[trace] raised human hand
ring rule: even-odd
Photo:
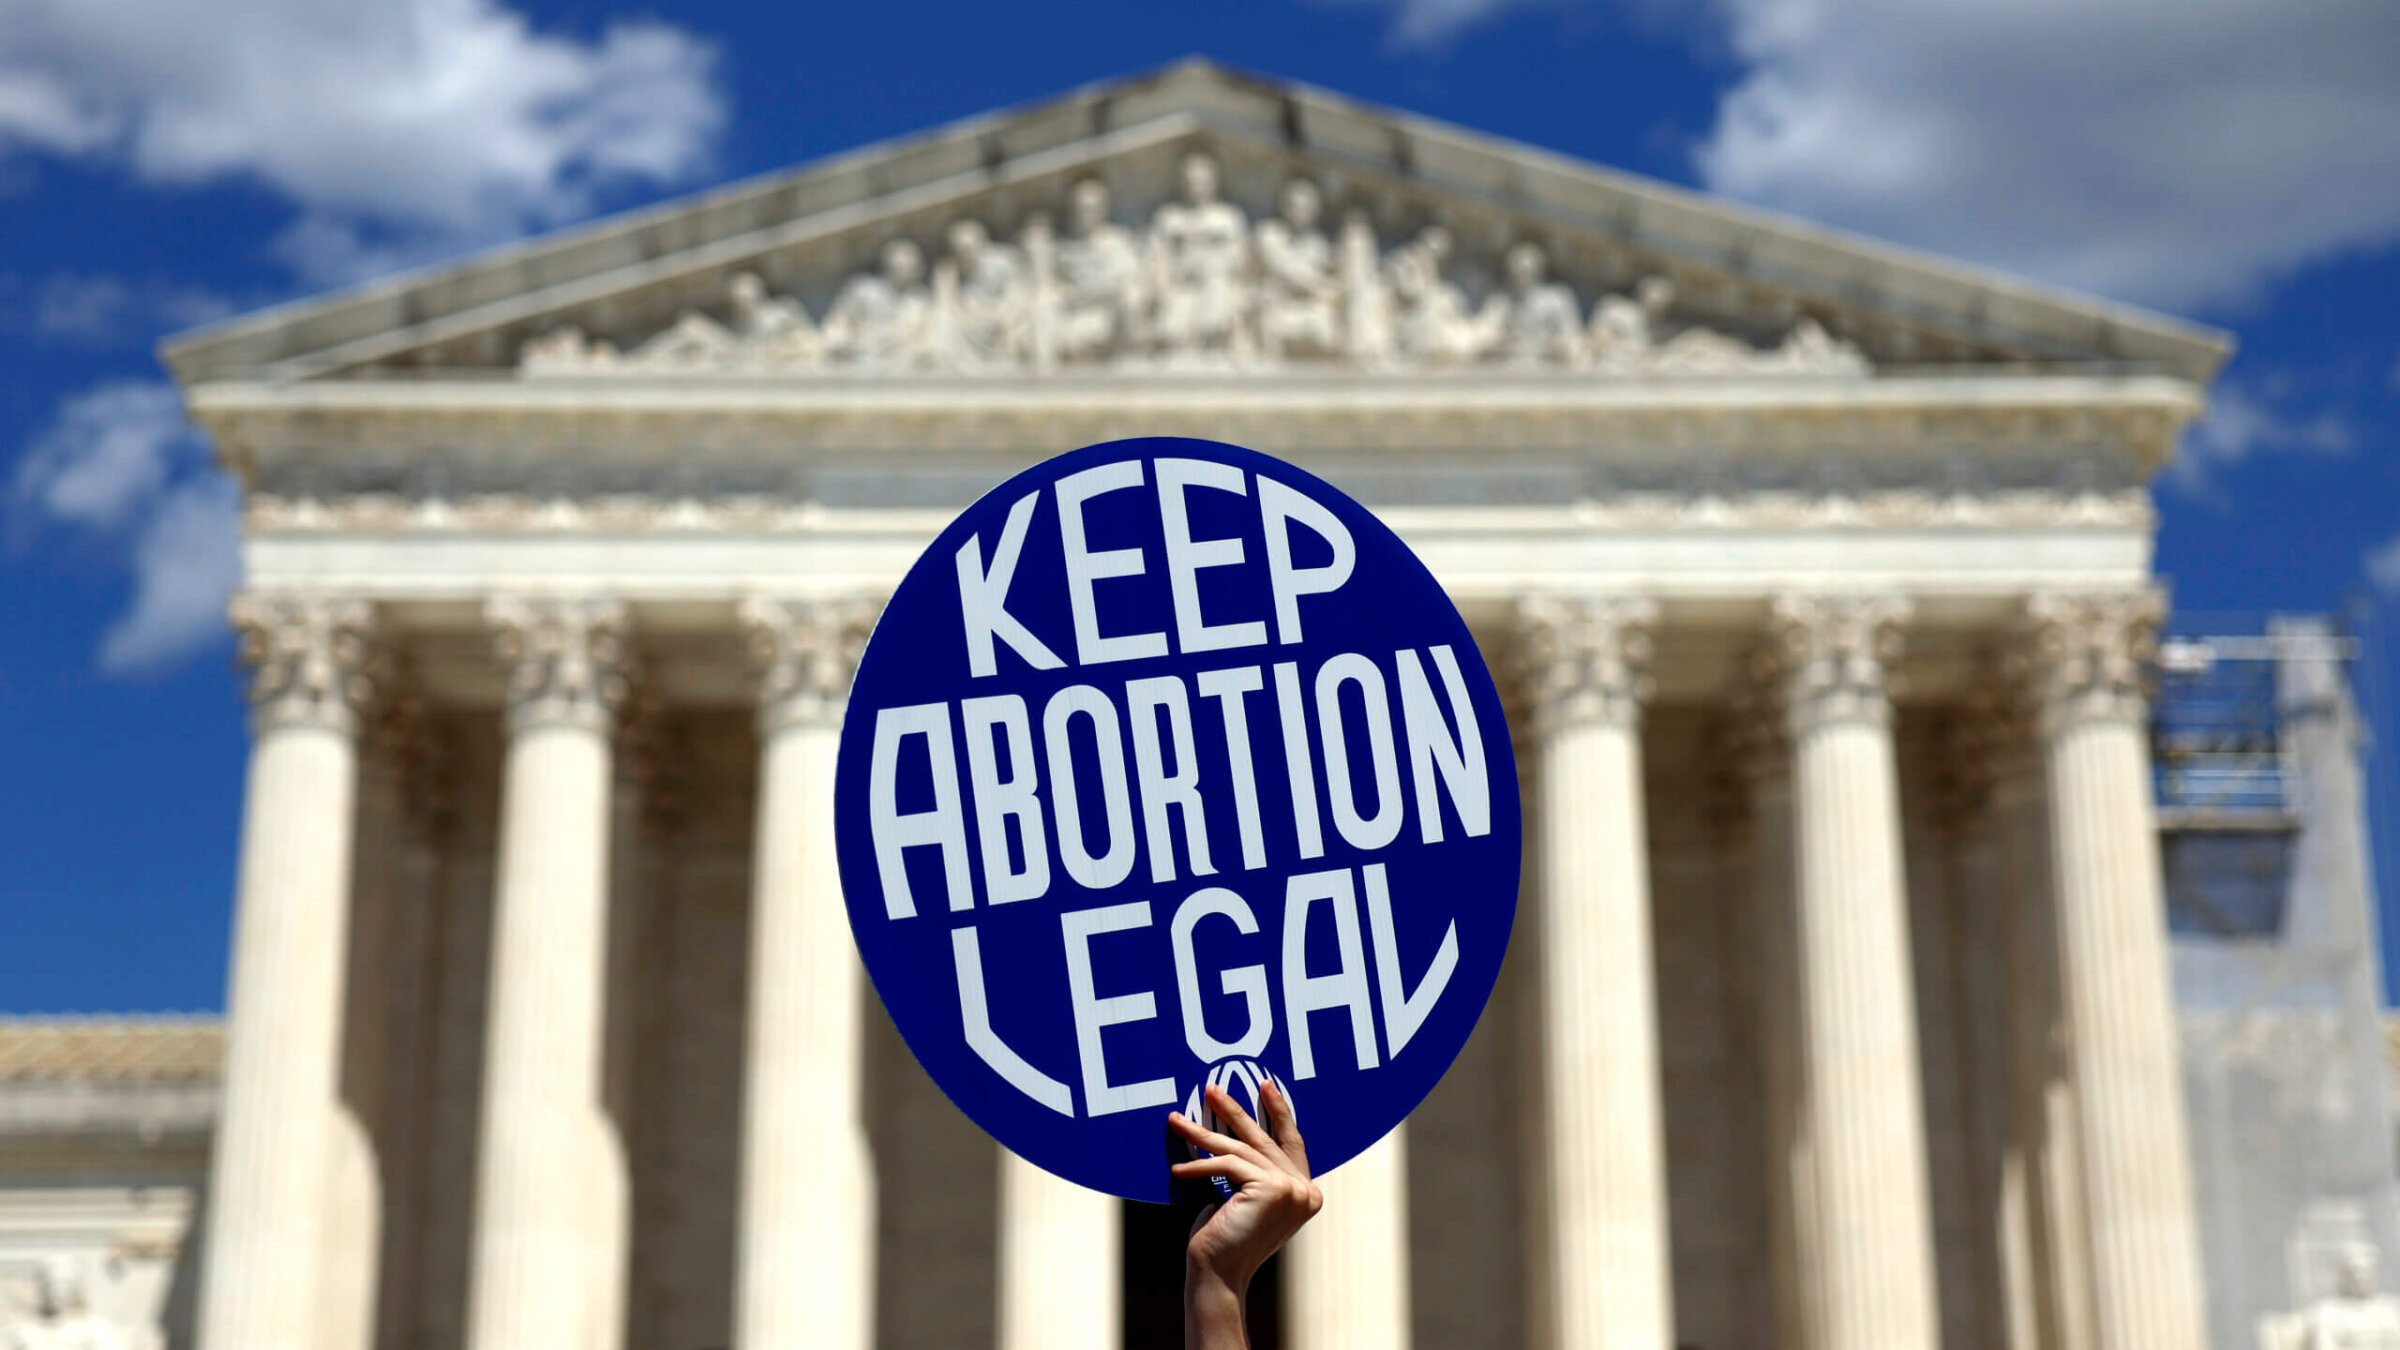
[[[1261,1265],[1322,1208],[1323,1194],[1311,1178],[1305,1148],[1289,1103],[1276,1082],[1268,1078],[1259,1095],[1267,1123],[1264,1127],[1219,1085],[1206,1088],[1206,1105],[1228,1132],[1211,1131],[1178,1113],[1170,1114],[1169,1125],[1190,1144],[1211,1154],[1172,1166],[1177,1178],[1222,1177],[1236,1188],[1231,1197],[1202,1211],[1187,1244],[1185,1310],[1187,1350],[1239,1350],[1247,1344],[1241,1318],[1249,1283]]]

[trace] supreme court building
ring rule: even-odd
[[[1280,454],[1340,485],[1394,525],[1457,600],[1509,698],[1528,819],[1526,886],[1509,968],[1465,1056],[1403,1130],[1327,1180],[1328,1207],[1269,1279],[1270,1341],[1299,1350],[2195,1350],[2209,1341],[2145,726],[2145,662],[2160,613],[2149,490],[2227,349],[2219,334],[1771,217],[1506,142],[1193,62],[199,332],[167,350],[193,413],[248,491],[242,630],[254,716],[221,1094],[212,1110],[162,1097],[120,1165],[156,1175],[154,1324],[124,1336],[212,1350],[1104,1350],[1167,1343],[1184,1221],[1081,1191],[1001,1154],[922,1075],[864,985],[834,877],[829,787],[848,671],[881,598],[954,511],[1032,459],[1119,435],[1204,435]]]

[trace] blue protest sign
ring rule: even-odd
[[[1510,737],[1495,687],[1464,622],[1425,567],[1385,525],[1331,486],[1279,460],[1215,441],[1156,438],[1105,443],[1045,461],[984,496],[942,532],[893,593],[860,661],[841,736],[834,802],[839,863],[851,924],[868,973],[908,1045],[939,1086],[1002,1145],[1059,1176],[1134,1200],[1168,1200],[1166,1118],[1209,1080],[1255,1087],[1268,1074],[1289,1091],[1320,1174],[1354,1156],[1402,1121],[1445,1072],[1472,1030],[1496,979],[1514,919],[1522,829]]]

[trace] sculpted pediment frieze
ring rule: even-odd
[[[1664,275],[1639,275],[1613,286],[1557,275],[1542,243],[1526,237],[1471,251],[1438,220],[1392,235],[1355,203],[1328,209],[1329,192],[1310,176],[1291,176],[1270,190],[1274,212],[1255,215],[1222,193],[1217,160],[1196,152],[1180,159],[1173,192],[1143,219],[1121,219],[1101,178],[1076,179],[1053,208],[1028,211],[1005,233],[988,216],[964,212],[949,221],[933,251],[905,235],[885,239],[871,264],[850,272],[814,304],[773,289],[756,270],[734,273],[720,291],[651,332],[595,333],[574,322],[552,326],[518,345],[515,369],[526,379],[604,376],[867,376],[957,374],[1347,371],[1373,374],[1495,369],[1589,377],[1660,375],[1867,375],[1868,357],[1797,310],[1731,331],[1679,310],[1675,283]]]

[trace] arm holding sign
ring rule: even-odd
[[[1247,1350],[1244,1313],[1250,1280],[1267,1259],[1323,1207],[1323,1194],[1311,1179],[1305,1148],[1281,1086],[1269,1078],[1261,1093],[1265,1127],[1220,1086],[1207,1087],[1207,1105],[1231,1134],[1216,1133],[1174,1112],[1168,1122],[1187,1142],[1214,1155],[1174,1165],[1171,1170],[1179,1178],[1223,1177],[1237,1188],[1231,1198],[1203,1211],[1188,1242],[1184,1305],[1186,1350]]]

